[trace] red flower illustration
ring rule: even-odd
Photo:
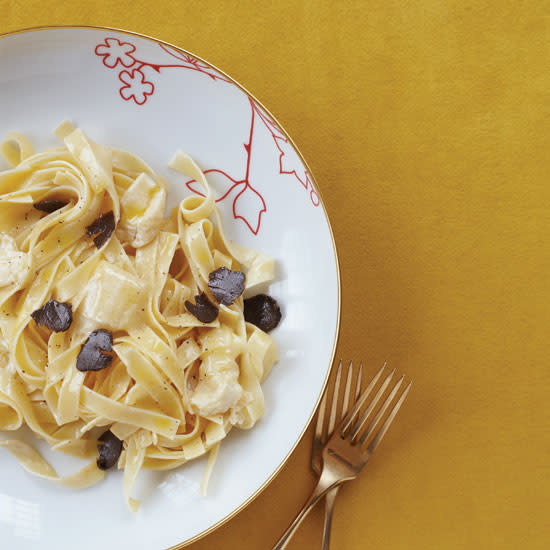
[[[131,99],[138,105],[143,105],[147,100],[147,96],[154,94],[154,84],[146,80],[145,79],[145,75],[138,68],[130,72],[122,71],[119,75],[119,80],[126,85],[120,88],[120,94],[123,99],[127,101]]]
[[[310,202],[317,208],[320,204],[320,199],[312,183],[310,176],[291,142],[279,127],[253,99],[249,97],[251,113],[248,140],[243,145],[246,152],[246,161],[242,177],[233,178],[217,167],[204,171],[214,180],[214,188],[218,189],[216,202],[225,201],[232,205],[233,217],[242,221],[255,236],[259,233],[263,215],[268,210],[264,198],[255,186],[260,178],[256,158],[253,154],[253,144],[259,127],[261,132],[267,131],[274,143],[274,154],[278,156],[278,171],[280,175],[291,177],[298,181],[309,194]],[[132,101],[139,106],[143,106],[155,91],[154,83],[146,79],[146,74],[153,79],[166,69],[176,68],[191,71],[207,76],[214,81],[233,82],[220,74],[210,66],[183,52],[163,44],[158,44],[161,49],[173,59],[167,59],[165,55],[163,62],[158,64],[142,59],[134,44],[111,37],[106,37],[103,42],[95,47],[95,55],[101,58],[104,65],[111,69],[121,65],[117,70],[119,79],[123,85],[119,89],[120,97],[126,101]],[[186,182],[190,191],[203,196],[203,191],[194,179]]]
[[[110,69],[116,67],[119,63],[128,68],[132,66],[135,62],[135,60],[131,54],[137,49],[133,44],[126,42],[122,42],[115,38],[106,38],[103,44],[96,46],[95,51],[96,55],[103,57],[103,64]]]

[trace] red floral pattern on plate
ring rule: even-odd
[[[121,71],[119,74],[119,79],[125,86],[121,87],[119,91],[122,98],[127,101],[132,100],[138,105],[143,105],[147,100],[147,96],[154,94],[154,84],[146,80],[145,79],[145,75],[138,68],[130,72],[126,71]]]
[[[308,173],[304,168],[290,141],[280,129],[252,99],[248,97],[251,109],[250,127],[248,141],[243,144],[246,152],[246,163],[244,176],[236,179],[217,167],[205,169],[205,174],[212,173],[225,187],[225,191],[215,202],[232,201],[233,217],[242,221],[255,236],[260,230],[263,214],[267,212],[267,205],[262,195],[255,187],[251,173],[251,164],[253,160],[253,145],[257,125],[261,124],[272,137],[279,160],[279,175],[295,178],[309,193],[310,201],[316,208],[321,202],[314,188]],[[187,54],[162,44],[158,46],[176,61],[166,64],[156,64],[139,59],[136,54],[136,46],[129,42],[123,42],[113,37],[106,37],[103,43],[96,46],[94,51],[97,56],[101,58],[104,66],[112,70],[121,65],[118,76],[122,85],[119,90],[120,97],[127,102],[132,102],[142,107],[155,92],[155,84],[147,79],[142,69],[148,67],[160,74],[163,69],[177,68],[195,71],[208,77],[212,80],[233,84],[230,80],[214,71],[211,67]],[[193,192],[200,195],[201,191],[197,188],[195,180],[188,180],[185,185]]]
[[[121,41],[115,38],[106,38],[103,44],[96,46],[95,51],[96,55],[103,58],[103,64],[110,69],[116,67],[119,63],[125,67],[130,68],[135,62],[135,60],[131,54],[137,49],[133,44]]]

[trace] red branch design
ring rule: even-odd
[[[251,109],[250,127],[248,141],[243,144],[246,152],[246,164],[244,176],[240,179],[235,179],[221,169],[213,168],[205,170],[205,174],[211,173],[216,175],[217,179],[225,179],[227,189],[215,202],[221,202],[232,197],[232,210],[234,218],[242,220],[253,234],[257,235],[260,229],[263,214],[267,211],[267,205],[263,197],[251,182],[250,170],[253,154],[253,141],[255,136],[256,124],[262,124],[271,135],[279,158],[279,174],[294,177],[309,193],[310,200],[315,208],[321,203],[309,175],[294,151],[293,145],[280,129],[252,99],[248,97]],[[160,74],[163,69],[177,68],[195,71],[209,77],[213,81],[218,81],[233,84],[230,80],[220,75],[207,65],[192,57],[162,44],[158,46],[178,62],[167,64],[154,64],[137,58],[135,45],[129,42],[123,42],[113,37],[106,37],[104,42],[95,47],[94,53],[102,59],[103,65],[109,69],[117,69],[119,79],[122,85],[119,90],[120,97],[125,101],[132,102],[142,107],[155,92],[155,84],[147,79],[142,69],[147,66]],[[202,195],[201,191],[197,188],[195,180],[188,180],[185,185],[194,193]]]

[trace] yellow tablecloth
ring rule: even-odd
[[[542,0],[430,0],[300,1],[293,0],[221,2],[193,1],[96,0],[89,2],[0,0],[0,32],[42,24],[94,24],[124,28],[159,37],[193,51],[231,74],[270,108],[296,140],[316,175],[332,221],[342,266],[343,308],[339,356],[364,360],[371,372],[385,359],[414,378],[413,390],[394,426],[359,480],[344,487],[337,501],[332,547],[336,549],[547,549],[550,545],[550,408],[549,404],[550,250],[550,4]],[[311,429],[280,475],[256,501],[218,531],[192,546],[193,550],[269,549],[293,517],[315,483],[309,468]],[[322,513],[319,509],[304,525],[289,548],[307,550],[320,549]]]

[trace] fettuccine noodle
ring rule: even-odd
[[[55,132],[65,145],[37,154],[26,136],[11,132],[1,146],[2,155],[13,168],[0,173],[0,430],[9,433],[25,425],[54,449],[88,460],[86,467],[71,476],[61,477],[34,448],[17,439],[0,439],[0,446],[11,452],[28,472],[72,488],[84,488],[101,480],[106,473],[97,467],[98,437],[108,430],[124,443],[117,467],[124,470],[124,496],[131,510],[136,511],[140,503],[131,497],[133,485],[141,468],[169,470],[211,451],[211,468],[220,444],[233,426],[249,429],[264,415],[264,397],[260,386],[278,357],[273,338],[244,319],[242,295],[229,306],[216,302],[209,288],[209,274],[222,267],[246,273],[246,288],[272,280],[275,262],[269,257],[231,243],[224,234],[211,190],[203,173],[189,156],[178,151],[169,166],[195,180],[202,186],[204,196],[192,195],[181,202],[168,219],[164,217],[167,183],[142,160],[130,153],[96,144],[66,121]],[[82,371],[76,368],[77,358],[91,333],[99,329],[112,333],[112,361],[105,369]],[[58,332],[35,322],[30,315],[51,300],[72,306],[72,322],[68,330]],[[219,309],[215,320],[203,323],[183,305],[202,293]],[[99,248],[86,230],[103,215],[112,212],[116,229]],[[57,209],[49,213],[33,207],[44,200],[58,201]]]

